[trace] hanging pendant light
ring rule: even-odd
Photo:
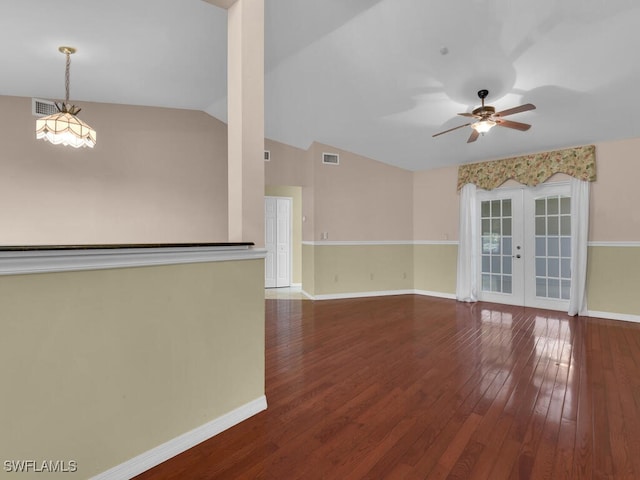
[[[61,46],[58,50],[66,56],[65,82],[65,102],[55,103],[58,113],[40,118],[36,121],[36,138],[45,140],[55,144],[60,144],[76,148],[83,147],[88,147],[93,148],[96,143],[96,131],[91,127],[76,116],[81,109],[69,103],[69,97],[70,55],[76,52],[76,48],[65,46]]]

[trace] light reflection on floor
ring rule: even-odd
[[[526,343],[530,343],[533,355],[527,360],[532,371],[529,381],[515,386],[506,405],[506,410],[520,406],[531,388],[539,393],[536,402],[547,405],[550,411],[561,412],[565,403],[564,415],[573,415],[573,391],[577,383],[573,344],[572,322],[566,316],[549,311],[550,315],[536,315],[533,322],[523,323],[520,318],[514,318],[512,314],[495,309],[482,309],[480,319],[482,331],[481,364],[489,371],[504,378],[504,385],[501,391],[507,391],[512,379],[514,343],[520,344],[518,351]],[[488,382],[484,388],[490,388],[491,375],[485,375],[482,380]],[[500,398],[501,393],[497,393],[495,397]]]

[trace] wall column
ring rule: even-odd
[[[264,41],[264,0],[237,0],[228,10],[228,186],[229,240],[233,242],[251,241],[260,247],[264,246]]]
[[[230,242],[253,242],[259,247],[264,247],[264,39],[264,0],[206,0],[210,3],[228,9],[228,83],[227,87],[228,103],[228,234]]]

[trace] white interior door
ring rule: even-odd
[[[267,252],[265,260],[265,288],[291,286],[291,255],[292,233],[291,229],[292,219],[292,199],[288,197],[265,197],[265,248]]]
[[[571,278],[570,266],[571,258],[571,203],[569,186],[563,183],[541,185],[535,188],[498,189],[490,192],[478,191],[478,214],[480,245],[478,272],[479,300],[557,310],[567,310]]]

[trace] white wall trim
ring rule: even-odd
[[[313,300],[327,300],[340,299],[359,298],[385,296],[402,295],[413,295],[411,294],[426,296],[439,297],[437,298],[456,299],[455,294],[412,289],[406,289],[402,290],[372,291],[326,294],[322,294],[313,296],[303,290],[302,293],[309,298]]]
[[[324,294],[314,296],[302,290],[302,293],[311,300],[320,300],[347,299],[358,298],[412,294],[447,299],[456,300],[455,294],[451,293],[440,292],[412,289],[405,290],[374,291],[364,292],[352,292],[346,293]],[[588,317],[591,317],[630,322],[640,323],[640,315],[636,315],[619,313],[596,311],[588,310]]]
[[[459,245],[459,241],[457,240],[417,240],[412,243],[415,245]]]
[[[379,245],[411,245],[415,242],[406,240],[388,240],[384,241],[303,241],[302,243],[303,245],[324,246],[356,246]]]
[[[323,246],[355,246],[378,245],[458,245],[460,241],[454,240],[388,240],[386,241],[303,241],[302,245]]]
[[[302,245],[321,246],[341,246],[374,245],[459,245],[459,240],[389,240],[387,241],[302,241]],[[587,246],[598,247],[640,247],[640,241],[590,241]]]
[[[594,241],[592,242],[588,242],[588,247],[640,247],[640,241]]]
[[[593,317],[613,320],[633,322],[640,323],[640,315],[626,314],[620,313],[608,312],[596,311],[588,310],[587,315],[589,317]]]
[[[236,425],[267,408],[266,396],[262,396],[214,420],[192,430],[135,457],[121,464],[93,477],[92,480],[119,480],[132,478],[187,450],[200,443]]]
[[[30,250],[0,251],[0,275],[8,275],[89,270],[195,263],[256,259],[265,258],[266,250],[244,246],[218,246],[195,247],[122,248],[57,250]]]
[[[456,295],[453,293],[438,292],[432,291],[418,290],[414,290],[414,293],[417,295],[429,296],[434,297],[457,300],[456,299]]]
[[[381,296],[402,295],[413,294],[414,290],[408,289],[406,290],[373,291],[355,292],[316,295],[312,298],[315,300],[322,300],[345,299],[353,298],[376,297]]]

